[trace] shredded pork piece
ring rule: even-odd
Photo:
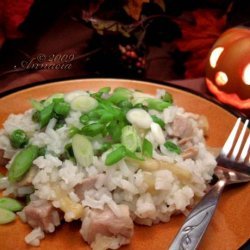
[[[90,245],[97,241],[97,236],[100,235],[108,237],[121,237],[122,241],[118,245],[128,244],[133,234],[134,225],[129,213],[129,208],[125,205],[119,205],[121,212],[119,217],[115,215],[111,209],[105,206],[103,210],[95,209],[89,209],[86,214],[83,220],[82,227],[80,232],[86,242],[87,241]],[[102,249],[107,249],[106,247]]]
[[[51,202],[50,202],[46,200],[34,200],[36,201],[32,201],[23,209],[25,216],[26,220],[29,225],[34,228],[39,227],[44,231],[48,232],[52,232],[55,230],[55,226],[58,226],[60,223],[59,215],[56,209],[52,206]]]

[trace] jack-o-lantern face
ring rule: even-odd
[[[234,28],[227,31],[221,35],[221,36],[214,45],[209,54],[209,58],[207,63],[206,76],[206,82],[209,89],[221,102],[232,105],[240,109],[250,109],[250,29],[245,28]]]

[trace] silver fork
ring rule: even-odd
[[[171,250],[193,250],[197,248],[204,234],[217,206],[221,194],[225,186],[230,184],[246,182],[250,182],[250,164],[248,156],[250,149],[250,132],[244,144],[243,142],[247,132],[247,128],[249,121],[247,119],[237,140],[237,133],[242,119],[238,118],[217,159],[218,166],[215,169],[215,174],[218,178],[217,182],[193,209],[186,219],[169,248]],[[237,143],[234,143],[235,139]]]

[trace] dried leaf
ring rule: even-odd
[[[138,20],[139,20],[141,13],[143,4],[145,3],[149,3],[149,0],[128,0],[127,5],[124,6],[124,8],[128,15],[132,17],[133,19]]]
[[[134,28],[129,25],[125,25],[119,22],[112,20],[108,21],[99,19],[91,18],[87,21],[90,21],[92,25],[99,34],[102,35],[106,32],[115,33],[120,32],[123,36],[128,37],[130,36],[130,33],[133,29]]]
[[[190,78],[200,77],[204,75],[206,61],[206,57],[210,49],[222,32],[226,22],[225,16],[219,17],[217,12],[210,9],[198,9],[191,13],[192,22],[188,22],[187,19],[179,19],[175,21],[179,24],[182,34],[182,38],[177,41],[177,45],[180,51],[187,52],[191,52],[191,55],[188,60],[185,64],[186,68],[185,77]]]

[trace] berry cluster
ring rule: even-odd
[[[143,53],[141,53],[137,50],[135,46],[127,45],[125,46],[119,45],[119,51],[121,52],[121,56],[122,62],[128,69],[133,71],[134,70],[139,74],[140,74],[144,71],[145,67],[145,58],[143,55]]]

